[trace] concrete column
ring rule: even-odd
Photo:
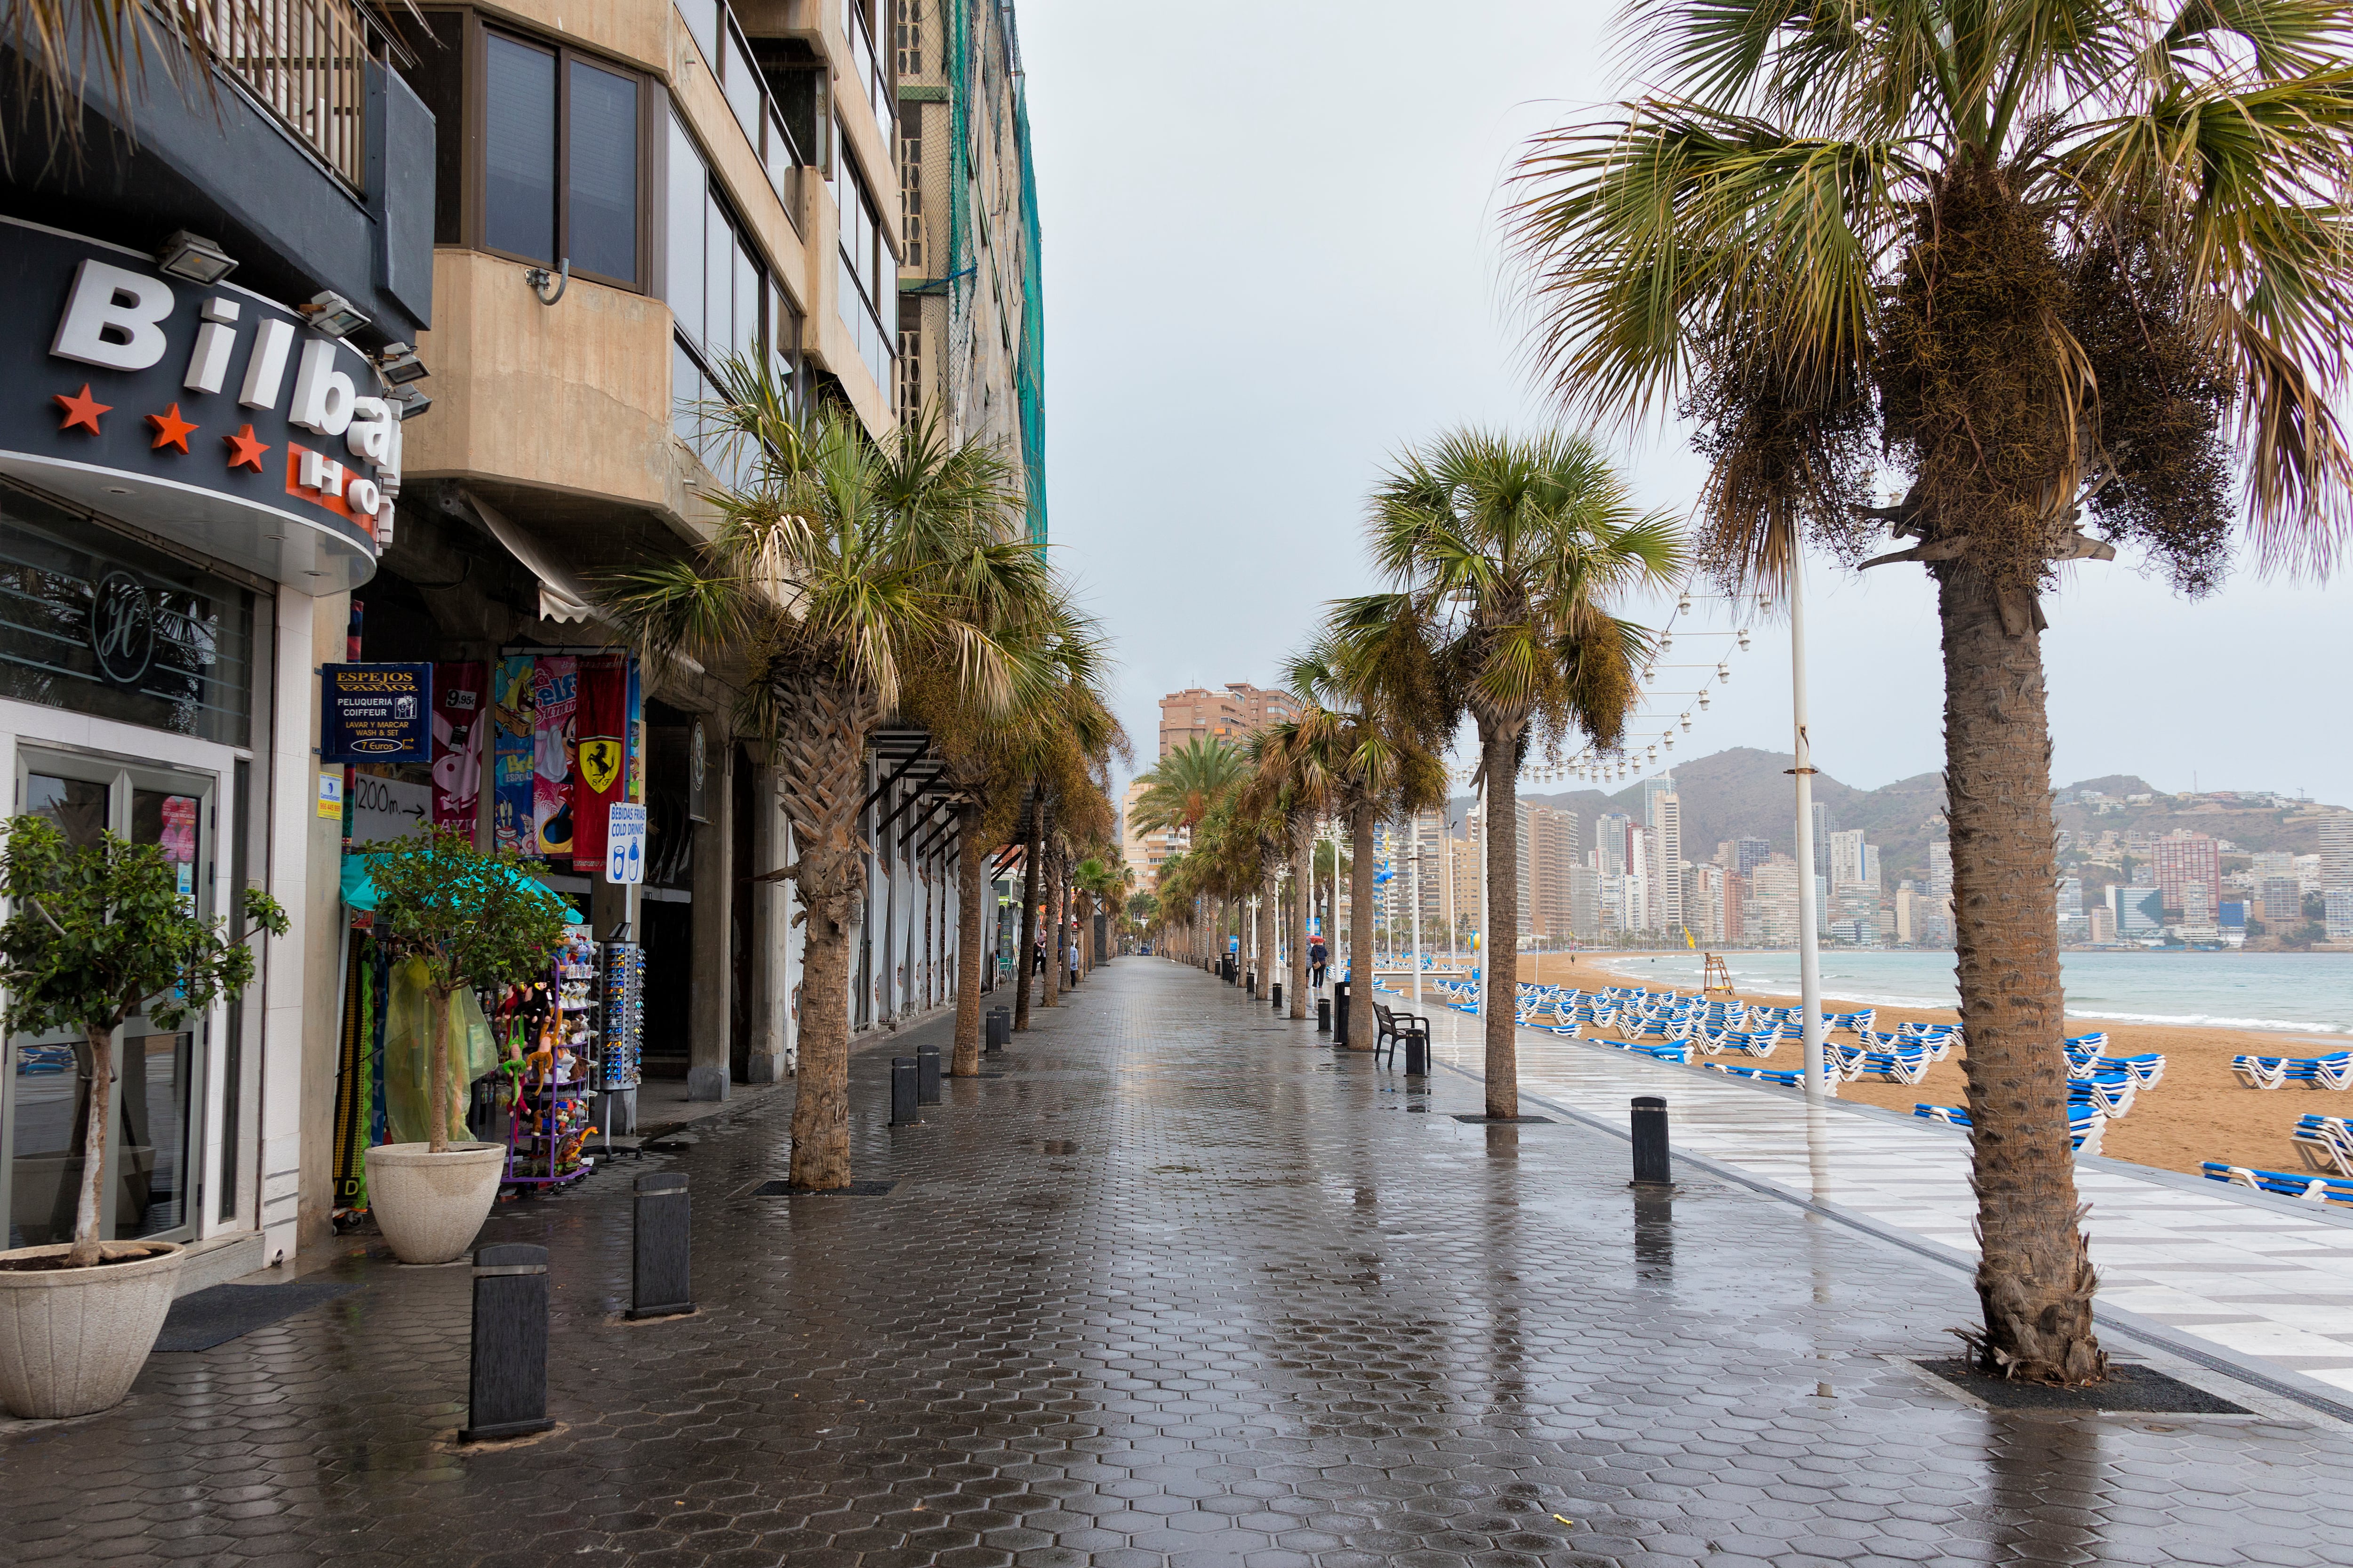
[[[265,944],[287,958],[294,990],[284,1033],[273,1031],[267,1052],[263,1176],[265,1252],[273,1261],[332,1240],[333,1112],[339,1037],[338,1000],[343,928],[339,882],[343,822],[317,814],[318,774],[330,771],[341,781],[342,767],[318,763],[320,665],[345,660],[348,646],[349,595],[308,598],[283,591],[280,605],[280,743],[299,748],[301,762],[289,769],[291,787],[275,803],[271,829],[285,855],[273,854],[273,879],[292,921],[288,936]],[[271,987],[273,1015],[280,1011],[276,986]]]
[[[788,1075],[790,992],[786,951],[788,943],[786,882],[756,883],[752,890],[754,991],[747,1080],[755,1083],[776,1083]],[[785,866],[788,833],[777,798],[776,769],[761,766],[754,773],[754,838],[753,858],[755,876]]]
[[[712,821],[694,825],[691,874],[693,903],[692,988],[688,1023],[690,1062],[687,1094],[691,1100],[723,1100],[730,1096],[730,967],[729,955],[733,811],[733,773],[736,765],[734,740],[706,719],[706,731],[712,742],[707,763],[707,786]]]

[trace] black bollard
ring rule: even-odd
[[[1427,1037],[1416,1033],[1404,1036],[1405,1054],[1405,1074],[1409,1077],[1427,1077],[1429,1072],[1429,1051]]]
[[[1349,1021],[1349,981],[1334,982],[1333,1030],[1333,1041],[1335,1046],[1346,1044]]]
[[[914,1058],[893,1058],[892,1064],[891,1085],[891,1126],[920,1125],[917,1093],[917,1065]]]
[[[1333,1005],[1330,999],[1319,997],[1316,1003],[1317,1032],[1330,1033],[1333,1026]]]
[[[688,1176],[681,1172],[639,1176],[635,1181],[632,1300],[627,1315],[630,1320],[692,1313],[690,1244],[691,1215]]]
[[[941,1059],[937,1047],[920,1047],[916,1055],[917,1072],[917,1100],[919,1104],[941,1104]]]
[[[1670,1185],[1672,1182],[1667,1101],[1661,1097],[1635,1097],[1631,1102],[1633,1185]]]
[[[1246,973],[1244,983],[1245,994],[1254,997],[1258,994],[1257,988],[1257,974],[1254,969]]]
[[[1282,1009],[1283,999],[1283,987],[1282,982],[1276,981],[1271,986],[1271,1008],[1279,1013]]]
[[[1013,1014],[1009,1008],[998,1007],[990,1010],[987,1016],[987,1029],[986,1050],[992,1052],[1004,1050],[1009,1044]]]
[[[480,1248],[474,1255],[473,1289],[468,1425],[459,1435],[464,1442],[499,1440],[549,1430],[555,1424],[547,1415],[547,1354],[549,1337],[549,1290],[545,1247],[502,1243]]]

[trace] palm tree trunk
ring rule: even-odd
[[[1064,952],[1068,924],[1064,910],[1064,858],[1058,845],[1047,848],[1045,870],[1049,884],[1045,900],[1046,916],[1049,922],[1044,981],[1039,1004],[1048,1008],[1059,1007],[1062,974],[1065,971]]]
[[[1291,954],[1290,972],[1289,1017],[1303,1021],[1307,1016],[1308,972],[1307,940],[1305,934],[1306,913],[1312,883],[1313,817],[1304,816],[1293,829],[1293,911],[1288,932]]]
[[[983,919],[982,877],[987,848],[981,838],[983,810],[976,803],[958,806],[958,961],[955,966],[956,1019],[950,1076],[973,1078],[978,1074],[981,1051],[981,991],[982,965],[976,947]]]
[[[114,1076],[113,1026],[85,1025],[85,1038],[90,1047],[91,1071],[85,1116],[81,1173],[77,1203],[74,1237],[64,1261],[67,1268],[92,1268],[103,1260],[103,1247],[100,1234],[101,1200],[107,1173],[106,1160]]]
[[[1257,952],[1254,966],[1260,1000],[1270,999],[1273,975],[1276,921],[1275,909],[1280,883],[1270,873],[1261,893],[1254,928],[1253,940]]]
[[[1487,931],[1482,932],[1484,983],[1482,1008],[1484,1039],[1485,1107],[1490,1118],[1511,1119],[1518,1116],[1516,1065],[1517,878],[1516,784],[1516,734],[1499,732],[1491,735],[1482,724],[1481,733],[1486,791],[1482,832],[1487,870]]]
[[[845,1187],[850,1181],[847,1084],[849,1027],[849,956],[864,896],[864,860],[847,832],[827,841],[802,839],[796,879],[806,911],[801,1041],[788,1180],[797,1187],[825,1190]]]
[[[1377,1041],[1377,1023],[1374,1009],[1375,806],[1368,798],[1359,798],[1351,805],[1350,923],[1348,965],[1350,982],[1348,1049],[1372,1051]]]
[[[1043,891],[1043,842],[1048,808],[1042,797],[1033,805],[1032,833],[1025,852],[1024,888],[1020,942],[1017,957],[1017,978],[1014,1029],[1024,1032],[1029,1027],[1034,979],[1034,955],[1039,934],[1039,905]]]
[[[2107,1365],[2092,1324],[2096,1280],[2082,1230],[2066,1113],[2063,988],[2056,932],[2054,825],[2051,805],[2045,683],[2039,646],[2040,612],[2023,591],[2010,601],[2012,626],[2005,629],[1998,591],[1978,573],[1951,567],[1940,574],[1939,590],[1947,680],[1947,767],[1957,972],[1981,1250],[1977,1283],[1986,1324],[1978,1352],[1984,1369],[2033,1381],[2073,1384],[2099,1380]]]
[[[449,995],[428,989],[428,998],[434,1013],[428,1046],[428,1113],[431,1119],[428,1135],[428,1151],[433,1153],[447,1152],[451,1090],[448,1027]]]

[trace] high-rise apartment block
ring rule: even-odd
[[[1124,859],[1137,874],[1139,886],[1149,890],[1163,862],[1187,847],[1190,835],[1181,828],[1141,828],[1136,822],[1137,805],[1148,786],[1141,778],[1131,782],[1122,797],[1120,827]]]
[[[1729,875],[1720,865],[1703,863],[1688,867],[1683,873],[1683,910],[1684,926],[1693,940],[1704,945],[1721,944],[1726,941],[1726,899]]]
[[[1800,871],[1794,859],[1776,854],[1756,868],[1749,878],[1749,890],[1743,910],[1744,940],[1767,946],[1793,946],[1799,936]]]
[[[2277,935],[2282,929],[2295,929],[2302,924],[2302,890],[2299,883],[2292,873],[2262,876],[2257,881],[2255,889],[2258,918]]]
[[[1160,700],[1159,755],[1163,756],[1196,739],[1221,739],[1238,746],[1269,726],[1300,717],[1298,702],[1287,693],[1260,689],[1244,682],[1231,682],[1221,690],[1192,689],[1166,695]]]
[[[2185,923],[2199,925],[2211,923],[2212,903],[2221,885],[2219,843],[2210,837],[2181,828],[2154,843],[2155,883],[2163,896],[2164,908]],[[2199,918],[2190,918],[2193,906],[2204,910]]]
[[[1572,871],[1580,865],[1579,818],[1576,813],[1540,806],[1525,808],[1528,837],[1527,862],[1533,885],[1529,900],[1534,934],[1556,941],[1580,934],[1573,914]]]
[[[1671,774],[1644,781],[1645,826],[1649,831],[1651,861],[1646,869],[1653,891],[1655,929],[1670,934],[1683,931],[1687,923],[1683,905],[1683,885],[1680,801]]]
[[[1746,878],[1768,858],[1772,852],[1769,841],[1760,837],[1746,837],[1731,842],[1732,859],[1723,862],[1734,874]]]
[[[2339,813],[2324,818],[2319,825],[2320,859],[2320,886],[2323,890],[2353,889],[2353,813]]]

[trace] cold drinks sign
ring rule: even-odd
[[[332,763],[430,762],[430,716],[432,706],[432,665],[419,664],[332,664],[322,667],[322,762]]]

